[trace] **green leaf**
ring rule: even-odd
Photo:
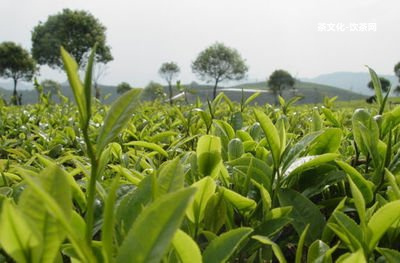
[[[396,250],[385,248],[376,248],[376,249],[380,254],[384,256],[384,257],[388,263],[400,263],[400,252]]]
[[[240,139],[236,138],[235,138],[231,140],[228,145],[228,158],[230,161],[233,160],[240,158],[243,154],[244,152],[244,148],[243,143]]]
[[[160,196],[169,193],[182,189],[184,185],[184,174],[183,167],[180,163],[179,158],[175,158],[174,160],[168,161],[161,165],[158,171],[158,190],[157,194]]]
[[[379,106],[383,105],[383,99],[381,83],[379,78],[375,71],[367,66],[366,67],[368,68],[369,72],[373,85],[375,93],[376,98],[379,105]]]
[[[285,147],[280,145],[280,137],[278,132],[276,128],[268,116],[263,112],[258,110],[254,110],[254,112],[256,119],[260,124],[262,129],[264,132],[270,150],[271,150],[275,166],[276,167],[278,167],[280,162],[281,147]]]
[[[237,209],[242,212],[246,212],[253,211],[256,207],[257,205],[255,201],[251,199],[245,197],[235,192],[224,187],[220,187],[223,192],[223,198],[230,203]]]
[[[31,228],[37,231],[40,241],[42,245],[42,249],[34,252],[33,257],[35,262],[53,262],[59,252],[59,248],[66,236],[66,233],[64,228],[52,214],[43,203],[41,198],[37,194],[32,187],[28,187],[21,195],[18,207],[23,213]],[[61,209],[66,220],[70,221],[72,210],[71,189],[68,180],[69,175],[57,166],[53,164],[43,170],[37,177],[33,178],[40,187],[49,194]]]
[[[37,235],[32,231],[33,229],[27,223],[24,217],[20,211],[18,211],[12,203],[5,198],[2,203],[2,210],[0,216],[0,243],[2,248],[17,262],[34,262],[30,255],[32,249],[41,245],[40,241]]]
[[[320,240],[316,240],[309,246],[307,256],[307,263],[322,263],[326,261],[324,259],[326,254],[328,252],[330,248],[327,244]],[[327,261],[330,262],[331,262],[331,260]]]
[[[199,172],[205,176],[211,175],[216,168],[219,164],[221,160],[221,143],[220,138],[215,136],[209,135],[203,135],[199,140],[197,146],[197,150],[196,152],[198,160],[198,166]]]
[[[365,179],[358,171],[348,164],[342,161],[336,161],[336,162],[342,170],[346,172],[362,194],[366,204],[372,201],[373,197],[373,183]]]
[[[307,198],[295,191],[290,189],[281,189],[278,191],[278,195],[279,203],[283,206],[292,206],[293,208],[291,214],[291,216],[294,220],[292,224],[298,234],[301,235],[305,228],[308,224],[310,225],[308,234],[305,242],[309,244],[313,241],[320,238],[323,229],[325,225],[325,221],[324,217],[317,206]]]
[[[348,180],[350,185],[350,187],[357,212],[358,212],[359,217],[362,227],[365,227],[366,221],[366,206],[365,201],[361,192],[359,189],[352,180],[350,176],[348,176]]]
[[[361,249],[356,252],[352,253],[347,253],[338,258],[337,263],[363,263],[367,262],[362,250]]]
[[[137,146],[149,149],[155,151],[164,156],[168,158],[168,154],[163,148],[158,145],[154,143],[151,143],[143,141],[132,141],[128,143],[126,143],[123,145],[130,146]]]
[[[197,224],[202,221],[204,217],[204,213],[207,203],[214,193],[216,188],[216,184],[211,177],[206,177],[191,185],[191,186],[197,189],[197,191],[195,195],[194,200],[188,208],[186,212],[186,215],[190,221]]]
[[[107,197],[104,210],[103,216],[102,237],[102,250],[104,258],[107,259],[106,262],[113,262],[113,254],[114,244],[113,246],[114,234],[115,218],[114,209],[116,201],[116,194],[119,184],[119,176],[116,176],[113,180],[109,191]]]
[[[88,108],[86,94],[84,87],[79,77],[78,70],[79,72],[79,66],[71,55],[61,46],[61,57],[63,61],[64,67],[67,74],[70,85],[73,91],[74,97],[78,107],[78,110],[80,115],[81,127],[84,129],[87,125],[89,121],[90,116],[90,112],[87,111]]]
[[[268,237],[256,235],[254,236],[252,236],[252,238],[266,245],[271,245],[272,247],[272,249],[276,257],[280,263],[285,263],[287,262],[279,246],[268,238]]]
[[[182,263],[202,263],[202,256],[199,248],[196,242],[187,234],[183,231],[178,229],[177,233],[176,231],[174,238],[173,236],[172,244],[179,258]]]
[[[302,233],[298,242],[298,243],[296,251],[295,263],[300,263],[302,262],[303,248],[305,240],[309,227],[309,225],[308,224]]]
[[[371,219],[369,221],[367,226],[369,230],[369,239],[368,246],[371,252],[375,248],[378,243],[380,239],[393,223],[400,219],[400,212],[399,214],[400,206],[400,200],[390,202],[378,209],[376,213],[372,215]]]
[[[362,250],[365,246],[364,245],[364,238],[363,233],[360,227],[349,217],[345,214],[339,211],[336,211],[333,215],[333,216],[340,227],[341,233],[346,235],[346,239],[342,239],[350,248],[353,252],[354,252],[361,248]],[[337,229],[333,228],[333,229],[337,235],[338,234]],[[341,237],[343,236],[339,235],[337,236]]]
[[[91,104],[92,96],[91,98],[92,82],[92,78],[93,68],[95,57],[97,46],[97,42],[94,47],[93,47],[88,60],[87,65],[85,76],[84,84],[86,103],[86,110],[90,117],[91,109]]]
[[[140,90],[136,89],[132,89],[121,96],[113,103],[104,120],[104,124],[100,129],[99,134],[97,140],[97,152],[98,158],[102,151],[108,143],[112,141],[122,130],[130,119],[135,109],[137,99],[139,98]]]
[[[323,107],[321,107],[321,110],[324,114],[327,120],[333,124],[333,126],[340,128],[341,126],[340,122],[337,119],[334,115],[332,111],[330,109]]]
[[[136,189],[130,192],[124,196],[118,205],[116,209],[116,223],[118,227],[120,234],[120,240],[123,239],[128,232],[134,222],[145,206],[152,200],[153,192],[153,179],[155,182],[154,176],[146,176],[140,183]]]
[[[252,94],[252,95],[248,97],[244,103],[244,106],[247,106],[248,105],[253,101],[259,96],[262,94],[260,92],[256,92]]]
[[[251,228],[245,227],[241,227],[243,228],[239,228],[231,230],[222,234],[216,238],[212,240],[210,244],[208,245],[203,253],[203,262],[212,263],[220,263],[227,262],[228,260],[238,247],[241,242],[253,231]]]
[[[291,176],[303,172],[307,170],[325,163],[330,162],[334,160],[339,157],[339,155],[334,153],[327,153],[325,154],[318,155],[312,156],[307,156],[299,158],[295,161],[288,167],[283,175],[286,179],[286,180],[290,180]]]
[[[144,209],[133,224],[120,248],[115,262],[156,263],[160,262],[165,253],[168,249],[174,236],[178,229],[183,219],[185,212],[195,193],[196,188],[188,188],[166,195],[158,199]]]
[[[341,129],[337,128],[328,128],[330,129],[326,129],[323,133],[319,135],[315,141],[309,149],[308,154],[311,155],[316,155],[328,153],[334,153],[339,149],[342,137],[342,133]]]
[[[227,209],[222,193],[215,193],[209,200],[205,209],[204,216],[204,228],[209,230],[215,233],[219,233],[218,232],[225,223],[227,218]]]

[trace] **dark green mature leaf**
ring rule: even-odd
[[[267,245],[271,245],[272,247],[272,249],[276,257],[280,263],[285,263],[287,262],[279,246],[275,242],[271,241],[268,237],[256,235],[257,236],[253,236],[252,238],[257,240],[262,243]]]
[[[344,162],[340,161],[336,161],[336,162],[340,167],[340,168],[348,174],[354,183],[360,191],[361,192],[366,203],[368,203],[372,201],[373,197],[373,183],[367,180],[355,169],[348,164]]]
[[[376,248],[376,249],[380,254],[384,256],[388,263],[400,263],[400,252],[396,250],[385,248]]]
[[[203,253],[203,261],[209,263],[220,263],[227,262],[228,260],[238,247],[241,242],[253,231],[251,228],[245,227],[241,227],[243,228],[239,228],[231,230],[222,234],[216,238],[212,240]]]
[[[168,194],[158,199],[144,209],[133,224],[120,248],[115,262],[155,263],[159,263],[165,253],[168,249],[174,236],[178,229],[183,219],[186,210],[196,192],[196,188],[188,188]]]
[[[321,236],[323,229],[325,225],[325,219],[317,206],[307,198],[295,191],[290,189],[280,189],[278,192],[278,198],[281,206],[292,206],[293,208],[291,215],[294,220],[292,224],[298,234],[301,235],[305,228],[308,224],[310,225],[309,230],[309,234],[307,235],[306,242],[308,244],[317,239]]]
[[[141,91],[137,89],[133,89],[125,93],[116,100],[112,105],[106,117],[105,118],[104,123],[99,132],[97,140],[97,151],[98,157],[106,145],[110,142],[120,133],[127,123],[132,116],[136,106],[136,102],[140,95]]]

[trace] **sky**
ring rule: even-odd
[[[367,72],[364,65],[368,65],[381,74],[393,74],[393,67],[400,59],[400,0],[227,0],[56,0],[0,0],[0,41],[13,41],[20,44],[27,49],[31,48],[31,31],[40,21],[45,22],[48,16],[59,12],[64,8],[90,11],[107,29],[107,42],[111,46],[114,60],[108,64],[108,70],[99,83],[114,85],[124,81],[135,87],[142,87],[152,80],[163,83],[157,72],[163,62],[174,61],[181,67],[181,73],[179,78],[184,84],[193,81],[201,82],[191,70],[191,63],[202,50],[216,42],[220,42],[239,51],[249,67],[246,81],[263,81],[276,69],[285,69],[297,78],[311,78],[323,74],[340,71]],[[65,74],[42,65],[40,78],[44,79],[48,78],[65,81]]]

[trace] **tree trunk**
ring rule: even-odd
[[[169,97],[170,105],[172,106],[173,105],[172,96],[173,98],[172,85],[170,81],[168,83],[169,93]]]
[[[95,94],[95,98],[99,100],[100,100],[100,90],[98,86],[97,82],[94,83]]]
[[[217,85],[218,85],[219,79],[216,79],[215,84],[213,90],[213,101],[216,97]]]
[[[18,105],[18,101],[17,86],[17,80],[18,82],[17,78],[13,78],[14,82],[14,86],[13,93],[12,102],[14,105]]]

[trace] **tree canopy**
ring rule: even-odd
[[[291,76],[291,74],[284,70],[280,69],[279,70],[275,70],[270,76],[267,82],[268,86],[271,90],[275,96],[275,101],[277,104],[277,95],[282,96],[282,91],[286,88],[293,87],[295,83],[295,79]]]
[[[162,64],[158,72],[159,72],[159,74],[163,79],[167,81],[168,86],[169,90],[169,100],[171,105],[173,104],[172,97],[173,97],[172,86],[172,81],[179,75],[180,71],[180,69],[178,65],[174,62],[166,62]]]
[[[0,77],[7,78],[12,78],[14,82],[13,98],[12,99],[14,104],[21,104],[18,96],[17,89],[17,84],[18,80],[22,79],[27,81],[31,80],[36,70],[36,65],[35,61],[31,56],[28,51],[23,48],[19,45],[13,42],[4,42],[0,44]]]
[[[53,68],[62,68],[62,63],[60,51],[60,46],[63,46],[75,59],[80,66],[84,65],[87,59],[90,50],[97,42],[96,55],[96,62],[107,63],[113,59],[110,48],[106,43],[106,34],[105,36],[106,27],[101,24],[99,20],[89,13],[85,11],[72,10],[68,9],[64,9],[61,13],[49,16],[46,22],[41,22],[32,30],[32,55],[40,65],[47,65]]]
[[[117,93],[120,94],[122,94],[132,89],[132,88],[128,83],[124,82],[123,82],[119,84],[118,84],[116,88],[117,89]]]
[[[199,78],[208,82],[214,82],[213,97],[214,99],[216,96],[216,92],[218,84],[223,81],[228,80],[239,80],[244,78],[248,70],[248,67],[238,51],[232,48],[228,47],[221,43],[215,43],[207,48],[201,52],[196,59],[192,64],[192,71],[199,76]]]

